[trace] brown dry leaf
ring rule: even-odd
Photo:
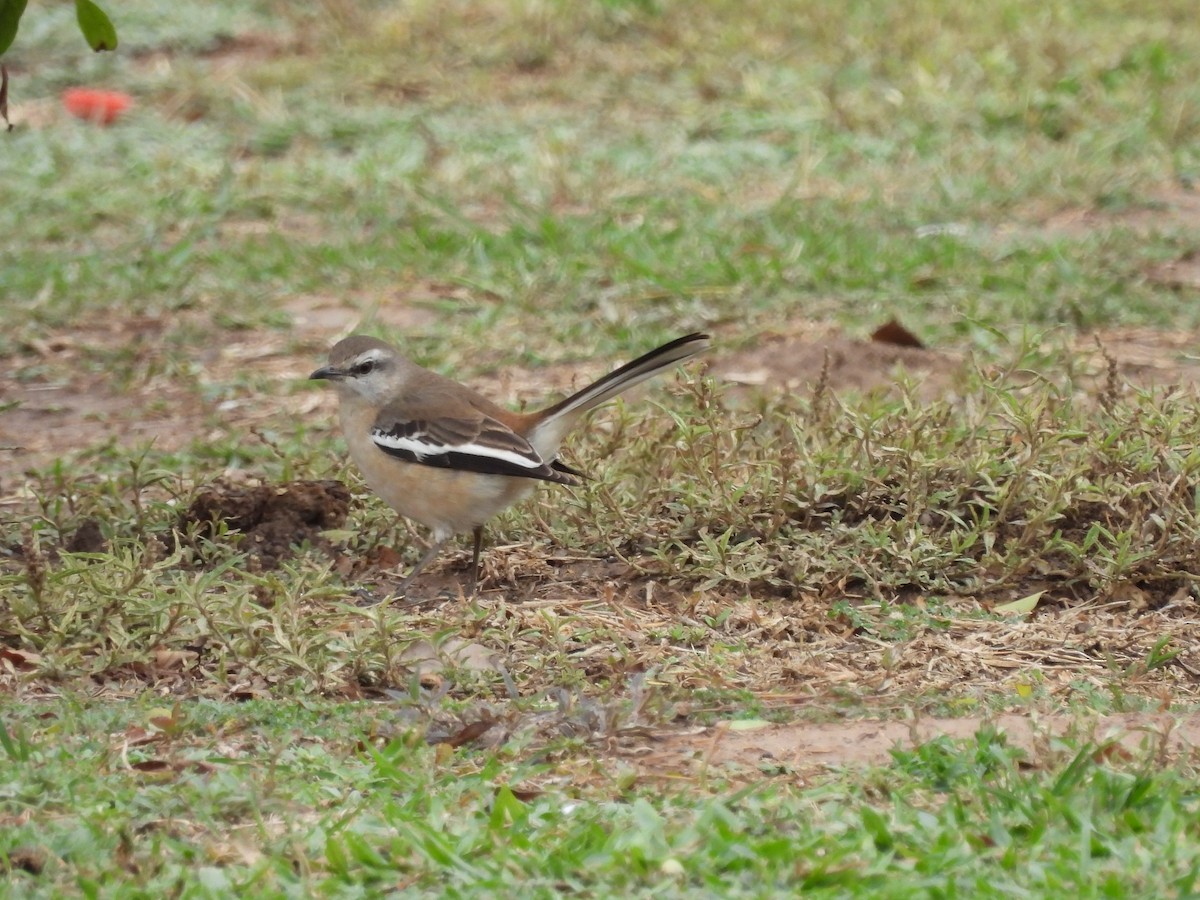
[[[35,669],[41,665],[42,658],[38,653],[0,646],[0,661],[14,671],[26,671]]]
[[[118,846],[114,854],[116,863],[128,872],[134,875],[139,875],[141,871],[140,865],[137,861],[133,841],[127,831],[122,830]]]
[[[230,699],[242,701],[265,698],[270,696],[270,690],[264,679],[259,676],[255,676],[247,683],[237,685],[231,688],[228,695]]]
[[[148,720],[151,725],[162,732],[167,736],[177,736],[181,729],[183,720],[180,706],[177,702],[172,708],[155,708],[150,710],[148,714]]]
[[[440,692],[445,682],[443,678],[436,672],[421,672],[418,679],[420,687],[427,691],[434,693]]]
[[[125,731],[124,740],[127,746],[132,747],[142,746],[157,742],[164,740],[164,735],[160,732],[151,732],[139,726],[131,726]]]
[[[1093,761],[1100,763],[1127,763],[1134,759],[1133,753],[1117,741],[1112,741],[1099,747],[1092,755]]]
[[[45,339],[31,337],[26,342],[27,346],[44,359],[55,357],[67,351],[72,351],[78,349],[80,343],[71,337],[63,335],[53,335]]]
[[[175,769],[174,765],[169,761],[161,759],[149,759],[130,764],[130,769],[147,774],[153,774],[157,775],[167,773],[173,773]]]
[[[871,335],[871,340],[880,343],[884,343],[899,346],[917,348],[925,348],[923,342],[913,333],[900,323],[897,319],[893,318],[875,330]]]
[[[510,784],[509,789],[514,797],[524,803],[529,803],[542,796],[545,792],[542,789],[513,787]]]
[[[455,734],[439,742],[454,748],[459,747],[474,741],[491,729],[495,722],[489,719],[484,719],[468,724]]]
[[[389,547],[380,547],[373,553],[370,561],[372,565],[382,569],[389,569],[399,567],[403,562],[403,556],[394,549]]]
[[[208,763],[188,760],[180,761],[156,758],[140,761],[129,765],[131,769],[148,775],[159,776],[178,774],[186,772],[195,772],[199,774],[210,774],[215,771],[215,767]]]
[[[1110,600],[1127,605],[1130,610],[1137,611],[1147,608],[1150,604],[1151,599],[1147,592],[1135,584],[1127,582],[1115,585],[1110,591]]]

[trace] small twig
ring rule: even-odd
[[[824,417],[827,396],[829,392],[830,382],[830,354],[827,347],[824,351],[822,366],[817,380],[812,389],[810,400],[810,406],[814,419],[819,420]]]
[[[6,66],[0,62],[0,116],[6,124],[8,133],[12,131],[14,127],[8,116],[8,93],[9,77]]]
[[[702,788],[706,788],[708,772],[710,765],[719,745],[730,729],[730,721],[722,721],[715,726],[712,738],[702,758],[701,767],[699,778]]]
[[[1104,412],[1111,415],[1114,409],[1120,393],[1119,371],[1117,362],[1111,355],[1097,336],[1093,338],[1106,364],[1106,375],[1104,388],[1099,397],[1099,403]]]
[[[403,595],[388,596],[379,601],[379,605],[386,605],[395,610],[408,610],[436,604],[443,604],[456,599],[447,591],[443,591],[429,597],[413,599],[400,599]]]

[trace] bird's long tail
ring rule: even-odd
[[[544,411],[539,417],[542,421],[537,428],[554,448],[576,419],[585,412],[611,399],[626,390],[708,349],[710,345],[709,335],[696,332],[673,340],[624,365]]]

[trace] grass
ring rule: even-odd
[[[6,829],[2,857],[18,861],[9,886],[24,895],[169,890],[201,895],[234,891],[262,894],[375,892],[502,893],[709,893],[758,895],[799,888],[817,893],[914,892],[1041,895],[1062,890],[1089,897],[1136,889],[1158,894],[1189,893],[1197,875],[1194,780],[1146,759],[1112,764],[1109,745],[1055,746],[1033,761],[990,730],[965,743],[941,739],[895,755],[889,767],[835,774],[818,788],[797,788],[777,779],[742,788],[716,778],[702,796],[640,785],[618,770],[588,788],[558,786],[543,764],[487,755],[454,756],[378,732],[387,725],[353,707],[304,708],[257,702],[236,707],[201,701],[183,713],[131,704],[119,713],[65,707],[21,725],[23,748],[9,761],[23,791],[17,798],[38,820]]]
[[[1078,607],[1155,606],[1145,630],[1110,648],[1089,636],[1059,642],[1069,667],[1129,668],[1160,638],[1182,647],[1195,638],[1186,601],[1195,578],[1196,504],[1188,485],[1199,465],[1195,405],[1174,394],[1139,394],[1104,402],[1109,412],[1063,394],[979,382],[968,390],[977,402],[970,412],[905,400],[846,405],[829,398],[741,413],[721,405],[703,383],[676,394],[657,417],[622,408],[579,453],[596,461],[593,482],[556,502],[540,530],[521,512],[492,530],[495,543],[540,540],[524,551],[489,553],[487,574],[508,591],[531,585],[532,597],[570,601],[565,609],[509,607],[505,591],[459,609],[454,627],[510,659],[512,671],[537,683],[601,683],[620,689],[632,671],[651,663],[669,666],[684,686],[713,678],[712,657],[756,655],[751,635],[762,634],[764,615],[783,619],[781,635],[808,641],[811,652],[837,656],[854,640],[896,642],[911,644],[926,633],[980,628],[994,606],[1039,593],[1051,611],[1037,621],[1058,628]],[[145,459],[105,486],[57,469],[33,489],[43,506],[23,524],[22,564],[3,575],[11,599],[0,620],[5,633],[41,657],[44,675],[83,672],[100,679],[172,652],[198,658],[195,688],[222,695],[250,678],[304,694],[355,691],[358,684],[404,689],[412,668],[395,643],[449,627],[443,610],[356,606],[354,586],[380,575],[353,561],[375,556],[397,533],[393,516],[376,506],[358,515],[361,529],[333,533],[340,545],[331,554],[315,546],[274,570],[253,566],[253,547],[223,529],[176,543],[182,508],[195,488],[168,456],[150,467]],[[608,554],[666,602],[658,604],[615,595],[589,567],[573,577],[563,566]],[[107,553],[64,553],[82,521],[99,521]],[[265,472],[308,467],[301,451],[282,459],[245,453],[242,465]],[[953,693],[977,690],[976,673],[955,666],[931,686]],[[748,687],[761,692],[779,675],[777,664],[763,660]],[[594,644],[610,649],[573,674],[572,655]],[[924,670],[920,642],[899,668]],[[674,442],[682,451],[665,458],[659,448]]]
[[[693,323],[736,316],[752,332],[798,296],[815,316],[876,315],[901,295],[932,337],[943,338],[951,309],[1002,328],[1017,320],[1093,325],[1118,320],[1168,321],[1136,274],[1161,247],[1118,233],[1061,242],[1030,235],[1007,247],[988,236],[996,226],[1072,203],[1136,209],[1154,201],[1146,191],[1193,171],[1187,44],[1165,14],[1111,29],[1103,16],[1063,31],[1008,4],[995,23],[963,22],[942,4],[928,3],[902,24],[861,14],[783,14],[767,4],[740,12],[721,6],[690,28],[680,23],[683,9],[566,12],[499,5],[474,18],[465,6],[372,13],[372,29],[325,20],[314,34],[330,43],[314,60],[296,52],[312,24],[275,9],[200,16],[185,40],[150,13],[132,14],[125,39],[138,54],[92,59],[74,78],[118,80],[148,100],[128,128],[100,132],[80,126],[15,135],[9,183],[24,187],[11,210],[42,249],[5,273],[7,292],[38,297],[21,318],[54,323],[84,310],[197,308],[218,317],[229,296],[245,297],[267,317],[286,295],[461,279],[502,299],[455,310],[465,337],[500,325],[520,332],[549,312],[563,341],[581,337],[578,313],[617,344],[629,331],[595,306],[618,285],[616,303],[656,337]],[[246,20],[260,38],[245,51],[251,64],[204,66],[187,48],[220,52],[222,38]],[[578,60],[522,69],[520,48],[530,27],[548,47],[573,46]],[[962,220],[970,227],[965,237],[913,241],[916,226]],[[1046,136],[1041,107],[1065,107],[1066,133]],[[224,225],[268,222],[267,234],[231,235]],[[421,101],[396,104],[390,92],[410,82]],[[90,154],[123,160],[120,168],[82,165]],[[36,44],[23,43],[15,64],[34,59]],[[75,262],[67,271],[54,264],[65,249]],[[485,86],[479,103],[462,99]]]
[[[0,463],[0,859],[11,896],[183,894],[721,895],[1189,895],[1198,877],[1194,756],[1165,740],[1134,751],[1080,731],[1019,748],[985,724],[1002,712],[1049,719],[1135,713],[1187,720],[1196,708],[1197,452],[1193,251],[1200,37],[1190,5],[1008,1],[970,12],[937,0],[881,10],[872,4],[609,2],[206,4],[183,9],[144,0],[112,8],[122,51],[84,56],[68,7],[32,10],[7,61],[15,132],[3,137],[0,443],[25,450]],[[593,480],[515,509],[493,524],[479,599],[435,601],[462,573],[453,556],[432,573],[418,605],[370,605],[419,554],[415,532],[369,498],[346,461],[326,397],[302,381],[343,327],[396,338],[414,358],[509,400],[537,400],[682,332],[712,330],[717,363],[783,336],[866,334],[893,316],[961,364],[932,401],[920,383],[875,372],[886,391],[843,390],[838,348],[795,388],[750,396],[696,370],[601,412],[569,451]],[[276,565],[253,535],[181,517],[205,484],[273,484],[338,478],[358,497],[347,522],[306,530]],[[856,720],[971,715],[982,724],[972,740],[906,741],[888,757],[729,757],[722,735]],[[77,82],[129,90],[138,102],[129,117],[107,130],[64,117],[55,95]],[[1147,338],[1169,385],[1148,386],[1121,356],[1127,334]]]
[[[1188,893],[1197,876],[1194,782],[1173,768],[1158,769],[1150,754],[1113,765],[1112,745],[1054,746],[1032,759],[987,729],[970,741],[937,740],[894,755],[889,766],[835,774],[818,788],[801,789],[772,781],[742,788],[715,777],[705,794],[639,785],[627,771],[603,772],[590,788],[564,787],[549,777],[546,762],[486,754],[452,755],[388,733],[394,727],[354,705],[313,708],[258,702],[236,706],[199,701],[183,712],[135,703],[118,712],[66,708],[19,724],[19,737],[4,743],[22,791],[15,797],[37,820],[6,829],[0,856],[17,862],[9,886],[26,896],[168,890],[200,895],[238,890],[263,894],[409,891],[467,893],[530,891],[541,897],[570,892],[718,892],[754,896],[798,888],[829,895],[863,891],[1041,895],[1066,889],[1080,896],[1108,896],[1115,892]]]

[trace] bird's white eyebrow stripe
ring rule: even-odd
[[[544,464],[541,459],[490,446],[473,443],[450,445],[431,443],[421,439],[423,435],[399,435],[376,429],[372,433],[372,440],[380,446],[397,451],[411,453],[421,461],[427,457],[450,453],[457,453],[498,460],[529,469],[540,469]]]

